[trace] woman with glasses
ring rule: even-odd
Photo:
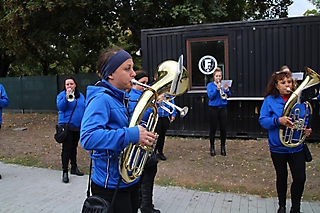
[[[283,127],[293,128],[294,124],[292,118],[282,115],[282,111],[292,92],[293,88],[293,83],[292,74],[287,66],[283,66],[280,70],[272,74],[268,83],[264,97],[264,100],[260,112],[259,122],[262,127],[268,130],[268,143],[271,155],[271,157],[276,173],[276,188],[278,196],[278,200],[279,206],[278,213],[286,213],[286,197],[288,173],[287,165],[289,165],[293,181],[290,188],[291,198],[291,208],[290,213],[300,213],[301,199],[304,190],[304,186],[306,179],[306,169],[305,158],[303,150],[303,143],[295,147],[287,147],[282,144],[280,140],[279,130]],[[300,116],[303,117],[306,113],[306,108],[304,103],[298,105],[300,112]],[[307,137],[311,134],[312,130],[313,129],[305,127],[304,132]],[[296,137],[295,133],[292,137]]]

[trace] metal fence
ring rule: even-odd
[[[4,108],[4,110],[11,110],[24,112],[26,111],[30,112],[35,111],[57,111],[56,102],[56,98],[57,94],[63,90],[64,86],[64,78],[71,76],[76,79],[78,90],[86,96],[86,88],[88,85],[92,85],[96,83],[99,78],[97,74],[93,73],[89,73],[87,74],[67,75],[45,76],[12,77],[0,78],[0,83],[4,86],[6,91],[9,98],[10,103],[8,107]]]

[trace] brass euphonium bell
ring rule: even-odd
[[[158,105],[157,107],[158,94],[165,93],[174,97],[185,93],[188,87],[189,80],[187,71],[182,64],[182,56],[180,56],[179,61],[168,60],[161,63],[157,69],[157,78],[150,87],[146,87],[135,108],[130,122],[129,127],[136,126],[140,124],[144,114],[149,107],[153,110],[149,117],[146,129],[151,132],[155,132],[158,119]],[[138,144],[133,144],[131,143],[121,152],[119,162],[119,171],[124,182],[129,183],[137,179],[142,173],[149,154],[154,150],[156,144],[156,140],[151,147]]]
[[[319,94],[320,80],[320,75],[311,69],[307,67],[306,70],[306,76],[300,85],[291,95],[286,103],[281,116],[286,116],[291,118],[291,120],[294,124],[293,128],[286,127],[284,128],[280,128],[279,132],[280,140],[283,145],[287,147],[292,147],[290,148],[296,147],[303,143],[306,138],[304,131],[305,124],[307,116],[311,117],[313,112],[312,107],[308,100],[310,100],[315,97]],[[305,104],[305,108],[306,113],[302,116],[300,114],[300,109],[296,106],[301,103]],[[309,121],[310,124],[310,118]]]

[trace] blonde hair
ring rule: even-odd
[[[217,72],[221,72],[222,75],[222,71],[220,67],[218,67],[214,70],[213,75],[214,77]]]

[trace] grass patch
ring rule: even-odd
[[[15,164],[25,166],[29,166],[40,167],[45,168],[46,166],[41,163],[36,156],[24,156],[8,157],[0,156],[0,161],[7,164]]]

